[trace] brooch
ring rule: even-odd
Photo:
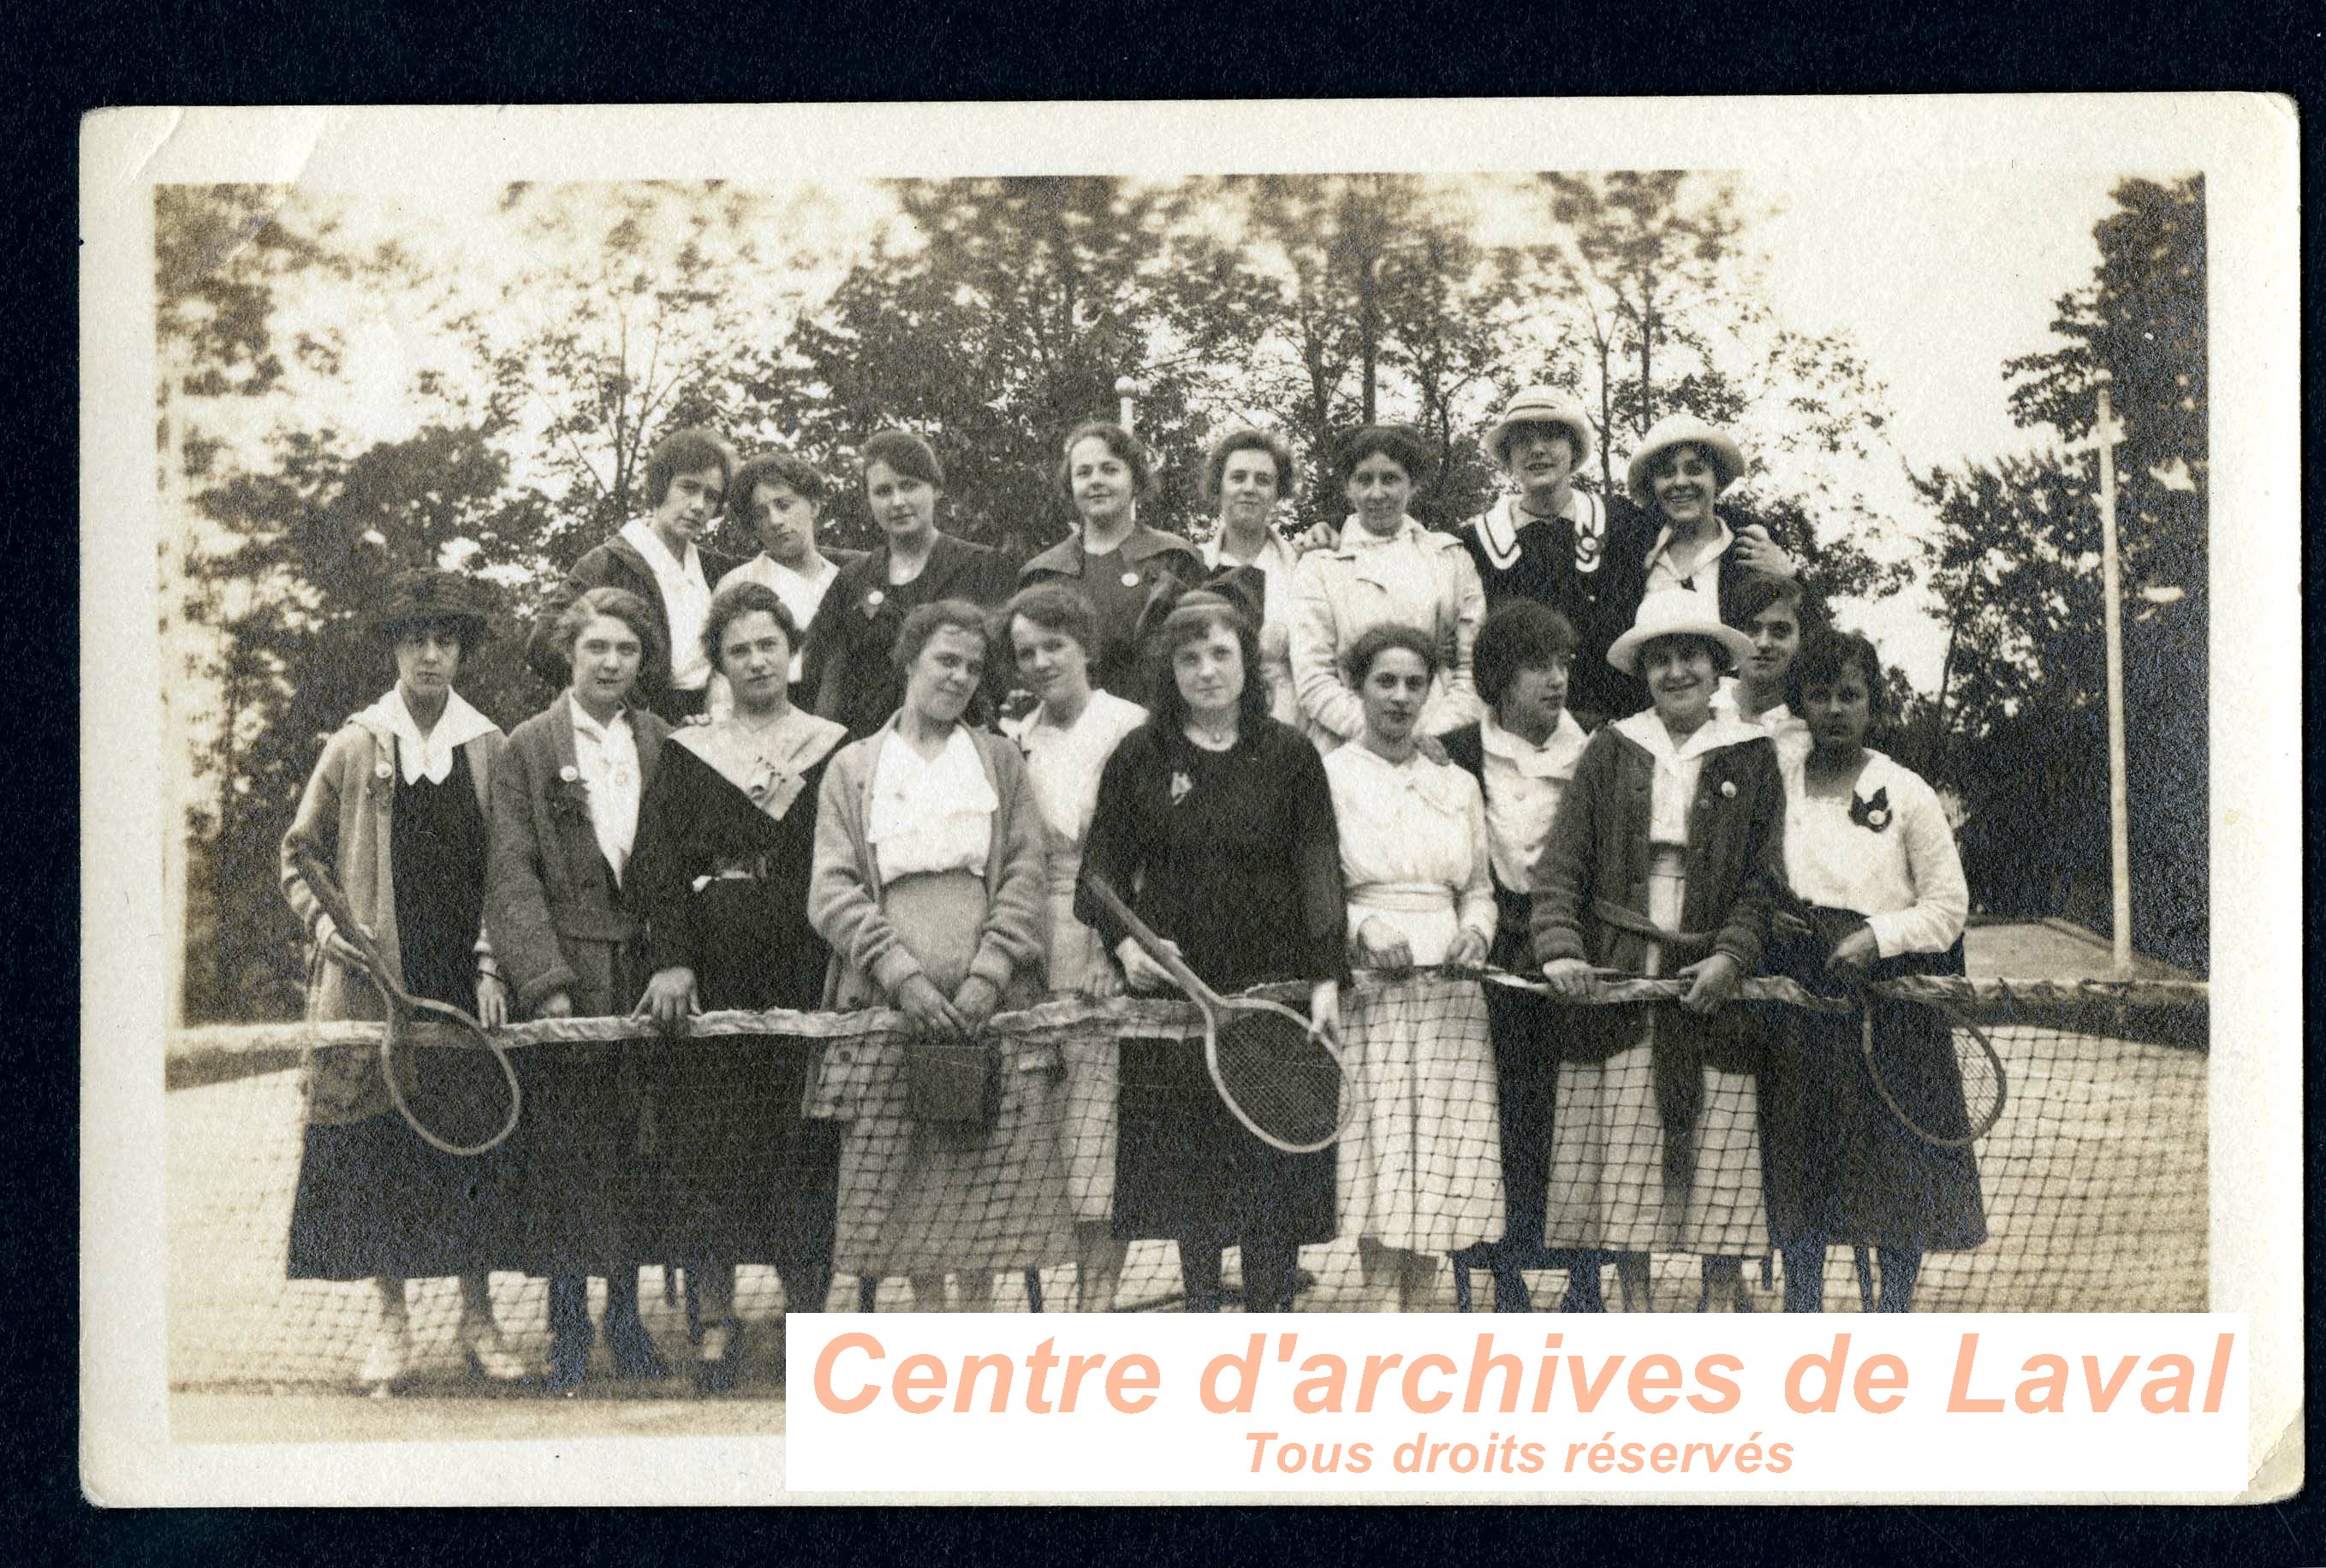
[[[384,782],[391,779],[393,769],[390,761],[384,756],[377,760],[374,771],[375,778]]]
[[[1853,792],[1848,815],[1851,821],[1877,833],[1884,830],[1891,822],[1892,815],[1885,787],[1876,788],[1871,798],[1861,798]]]
[[[1192,779],[1186,772],[1174,772],[1169,782],[1170,799],[1172,805],[1177,806],[1192,789]]]
[[[578,767],[570,764],[560,766],[559,778],[565,783],[571,784],[578,781],[580,777]]]
[[[1737,793],[1735,784],[1730,780],[1723,780],[1719,787],[1719,793],[1723,798],[1734,799]]]
[[[869,617],[875,616],[885,600],[885,594],[879,589],[876,589],[868,592],[863,601],[864,611]]]
[[[1140,577],[1138,572],[1134,571],[1130,571],[1123,573],[1121,580],[1122,585],[1127,588],[1134,588],[1138,586],[1140,581]]]

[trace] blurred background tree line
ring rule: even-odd
[[[1199,482],[1204,445],[1239,422],[1283,429],[1307,465],[1288,530],[1342,515],[1326,474],[1334,437],[1376,418],[1414,423],[1443,458],[1412,504],[1426,524],[1454,528],[1498,493],[1475,437],[1516,386],[1547,381],[1576,394],[1601,431],[1585,487],[1618,489],[1631,441],[1658,417],[1684,408],[1736,431],[1756,464],[1723,511],[1768,522],[1835,598],[1861,604],[1926,588],[1949,636],[1936,692],[1893,678],[1902,718],[1892,748],[1959,799],[1974,896],[1994,912],[2107,917],[2106,775],[2092,459],[2072,451],[1907,476],[1938,527],[1910,527],[1879,495],[1903,466],[1885,438],[1886,398],[1845,337],[1799,334],[1773,316],[1748,201],[1717,175],[1622,172],[1486,181],[1386,175],[1224,178],[1149,184],[1090,177],[889,183],[867,237],[835,248],[829,198],[706,183],[505,188],[475,223],[508,266],[420,243],[380,210],[302,189],[166,186],[155,207],[163,595],[183,677],[169,694],[192,762],[185,778],[188,1019],[276,1016],[296,1007],[299,953],[274,889],[277,842],[324,737],[391,679],[360,618],[392,571],[417,563],[463,566],[499,586],[506,633],[467,661],[463,693],[507,726],[551,696],[522,666],[520,636],[537,589],[637,512],[642,455],[668,430],[706,424],[740,450],[794,450],[833,478],[826,541],[861,547],[873,531],[851,482],[856,442],[889,423],[927,433],[948,468],[946,529],[1027,553],[1063,537],[1072,519],[1051,478],[1067,428],[1115,412],[1118,377],[1137,377],[1139,432],[1158,453],[1165,487],[1142,520],[1200,536],[1209,525]],[[2013,418],[2070,446],[2089,433],[2094,387],[2106,376],[2129,438],[2117,450],[2126,589],[2136,943],[2201,969],[2205,937],[2205,318],[2202,187],[2196,180],[2120,184],[2091,283],[2058,302],[2057,339],[2000,368]],[[432,346],[397,385],[398,428],[347,416],[355,354],[388,300],[397,334]]]

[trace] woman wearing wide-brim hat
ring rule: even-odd
[[[395,576],[369,623],[398,669],[395,684],[328,740],[282,844],[281,885],[311,943],[306,1016],[319,1021],[379,1017],[379,999],[311,886],[302,864],[310,858],[329,868],[354,915],[368,929],[391,975],[409,994],[472,1010],[489,1027],[507,1021],[507,996],[482,922],[490,783],[504,734],[452,688],[463,660],[484,642],[490,623],[483,586],[452,572],[409,571]],[[500,1150],[468,1158],[430,1147],[393,1108],[377,1047],[341,1047],[311,1053],[303,1066],[305,1126],[286,1255],[290,1278],[373,1281],[379,1310],[359,1378],[382,1393],[409,1364],[405,1278],[461,1276],[463,1297],[457,1336],[474,1369],[502,1381],[525,1372],[494,1323],[487,1270],[511,1263],[502,1226],[510,1164]]]
[[[1742,1301],[1741,1258],[1767,1251],[1756,1097],[1762,1043],[1752,1010],[1729,1004],[1739,981],[1760,969],[1775,898],[1782,885],[1783,788],[1774,748],[1764,731],[1709,707],[1722,667],[1739,663],[1751,644],[1690,592],[1651,593],[1609,658],[1644,680],[1654,705],[1649,711],[1604,725],[1584,751],[1533,873],[1533,952],[1554,992],[1581,1001],[1597,971],[1688,979],[1690,989],[1678,1003],[1569,1007],[1550,1037],[1561,1058],[1544,1241],[1549,1247],[1614,1255],[1629,1295],[1644,1295],[1651,1251],[1698,1253],[1717,1306]],[[1598,1306],[1596,1264],[1569,1295],[1581,1311]]]
[[[1607,647],[1627,626],[1642,596],[1645,551],[1654,533],[1627,497],[1580,490],[1571,482],[1597,450],[1594,428],[1578,403],[1549,385],[1529,385],[1513,394],[1482,436],[1482,450],[1505,480],[1505,493],[1459,533],[1481,577],[1489,612],[1516,599],[1536,602],[1558,610],[1576,633],[1577,644],[1568,704],[1586,728],[1637,709],[1641,699],[1635,683],[1606,663]]]
[[[1742,625],[1743,612],[1737,600],[1745,579],[1754,574],[1790,579],[1798,574],[1795,561],[1760,523],[1748,523],[1733,531],[1717,513],[1717,501],[1747,471],[1747,456],[1734,437],[1691,413],[1674,413],[1655,422],[1634,450],[1626,466],[1626,487],[1653,531],[1642,563],[1641,598],[1661,591],[1684,590],[1696,594],[1716,617],[1732,626]]]

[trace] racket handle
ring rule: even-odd
[[[1170,945],[1134,914],[1104,879],[1097,875],[1086,875],[1084,879],[1097,899],[1115,919],[1121,922],[1141,949],[1173,978],[1189,995],[1216,1009],[1223,1004],[1218,995],[1179,958]]]

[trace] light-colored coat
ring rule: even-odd
[[[1362,632],[1389,618],[1387,587],[1379,573],[1380,547],[1342,547],[1311,552],[1301,558],[1294,571],[1294,606],[1290,622],[1290,662],[1295,690],[1307,733],[1325,749],[1363,734],[1363,702],[1344,674],[1340,661]],[[1476,721],[1482,715],[1473,680],[1473,651],[1485,611],[1484,592],[1468,552],[1459,537],[1416,526],[1433,574],[1436,609],[1432,624],[1417,628],[1436,640],[1440,665],[1418,723],[1421,733],[1437,736]]]
[[[306,1018],[314,1021],[377,1019],[382,1009],[368,980],[317,945],[323,911],[296,862],[302,849],[330,868],[353,914],[373,935],[392,977],[403,982],[391,857],[391,817],[396,766],[393,732],[368,712],[352,717],[327,743],[281,846],[280,881],[286,902],[301,922],[310,945]],[[308,1055],[303,1081],[309,1120],[324,1126],[353,1123],[393,1109],[375,1049],[336,1048]],[[496,729],[461,745],[480,806],[489,820],[491,782],[507,739]],[[481,960],[492,957],[488,917],[477,935],[476,950]]]
[[[887,1000],[922,967],[884,914],[875,852],[867,836],[872,791],[883,747],[902,743],[892,722],[836,753],[826,769],[819,795],[815,854],[808,899],[809,921],[833,950],[824,1006],[842,1007],[850,974],[869,979]],[[969,973],[984,977],[1007,997],[1015,979],[1039,988],[1047,935],[1045,828],[1016,746],[1000,736],[967,730],[998,798],[986,867],[987,911]]]
[[[493,830],[487,882],[487,924],[496,932],[497,954],[519,1014],[531,1015],[548,997],[567,993],[578,1016],[602,1016],[627,1011],[637,1000],[618,974],[617,951],[640,939],[643,921],[622,896],[609,897],[604,859],[592,825],[588,788],[580,776],[570,700],[562,693],[547,709],[519,725],[510,736],[493,788]],[[634,706],[628,711],[639,757],[641,799],[655,776],[669,727],[653,712]]]

